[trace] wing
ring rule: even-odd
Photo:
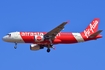
[[[57,34],[61,31],[68,22],[64,22],[62,23],[58,26],[50,31],[43,36],[47,37],[51,39],[52,40],[53,40]]]

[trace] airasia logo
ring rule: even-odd
[[[36,39],[37,41],[41,41],[42,39],[42,37],[41,36],[37,36]]]
[[[35,37],[35,42],[40,42],[44,41],[44,40],[43,36],[37,35]]]
[[[93,21],[93,25],[92,22],[89,26],[91,27],[85,30],[84,29],[84,33],[87,38],[93,33],[94,33],[95,30],[98,24],[98,21],[97,20]]]

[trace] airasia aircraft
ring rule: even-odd
[[[17,43],[28,43],[32,44],[30,46],[30,50],[36,50],[34,51],[42,49],[45,47],[47,48],[47,52],[50,52],[50,48],[56,49],[55,48],[53,45],[62,44],[72,44],[77,43],[84,42],[92,40],[96,40],[97,39],[102,38],[102,35],[99,34],[103,31],[102,30],[98,30],[98,26],[100,19],[98,18],[94,18],[93,20],[85,30],[79,33],[63,32],[60,31],[65,28],[63,27],[69,22],[65,22],[61,23],[61,24],[50,31],[48,32],[13,32],[9,33],[5,36],[3,38],[4,41],[8,42],[15,43],[14,49],[15,48],[16,50],[17,46]]]

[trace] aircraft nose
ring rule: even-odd
[[[5,36],[1,39],[4,41],[8,40],[7,39],[7,37]]]

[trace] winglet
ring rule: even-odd
[[[68,20],[67,23],[70,23],[70,20]]]

